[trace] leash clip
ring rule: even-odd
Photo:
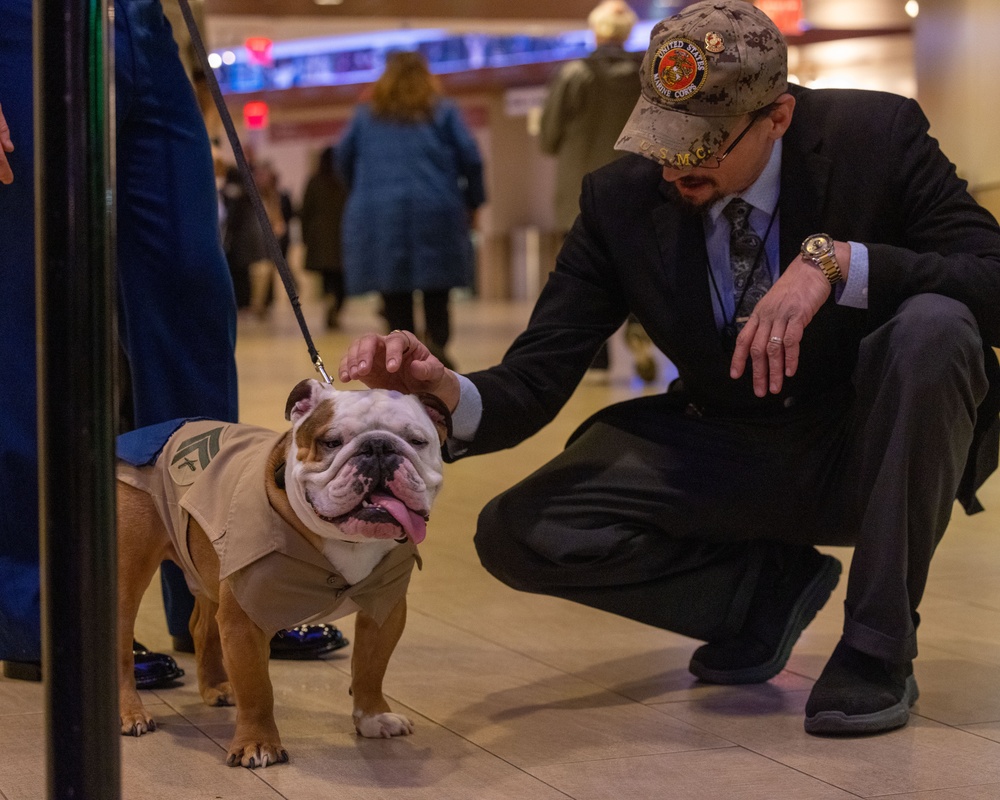
[[[332,385],[333,380],[326,370],[321,357],[317,354],[313,362],[316,369],[320,374],[328,385]]]

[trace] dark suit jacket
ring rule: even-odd
[[[515,445],[550,421],[572,393],[601,342],[617,329],[629,312],[634,313],[659,349],[676,365],[687,391],[695,401],[719,408],[758,413],[781,408],[787,396],[803,401],[849,385],[861,338],[889,318],[902,300],[917,293],[938,293],[963,301],[976,316],[984,342],[991,390],[980,410],[976,439],[960,497],[968,509],[975,508],[974,490],[996,466],[1000,396],[1000,369],[989,345],[1000,345],[1000,229],[991,215],[975,203],[928,131],[929,125],[916,102],[890,94],[847,90],[813,90],[791,87],[797,101],[792,122],[783,139],[779,226],[782,270],[794,259],[805,236],[819,232],[866,245],[870,255],[869,310],[838,306],[832,295],[805,330],[799,369],[779,395],[758,400],[752,393],[749,368],[740,382],[729,378],[730,357],[714,322],[701,215],[687,209],[655,163],[637,156],[627,156],[589,175],[582,186],[581,211],[524,331],[496,367],[469,375],[483,397],[482,424],[467,454],[481,453]]]

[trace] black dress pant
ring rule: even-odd
[[[699,639],[716,640],[733,635],[743,624],[763,563],[788,560],[815,544],[855,545],[846,598],[844,638],[852,647],[887,660],[902,661],[916,657],[916,610],[922,596],[932,554],[947,525],[972,438],[977,408],[987,390],[981,337],[971,313],[959,302],[937,295],[918,295],[906,301],[891,320],[863,339],[853,383],[817,402],[796,405],[770,416],[694,415],[669,394],[635,399],[604,410],[559,456],[488,504],[480,515],[475,541],[482,563],[493,575],[515,588],[562,597]]]
[[[450,317],[449,302],[450,288],[439,290],[423,290],[422,294],[425,335],[420,337],[443,350],[450,338]],[[414,292],[383,292],[384,314],[390,330],[406,330],[416,333],[414,313]]]

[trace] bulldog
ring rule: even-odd
[[[279,630],[356,613],[352,670],[353,722],[360,736],[385,738],[412,733],[411,720],[391,710],[382,693],[383,675],[406,622],[406,591],[432,504],[442,482],[441,444],[448,433],[448,410],[437,400],[382,390],[340,391],[314,380],[304,380],[291,391],[284,413],[292,428],[282,433],[247,425],[207,420],[177,420],[119,436],[117,469],[118,593],[118,658],[121,734],[139,736],[156,728],[135,687],[132,650],[133,630],[140,601],[162,559],[172,559],[181,566],[197,602],[191,620],[200,695],[209,706],[237,705],[236,729],[226,757],[229,766],[262,767],[288,760],[273,717],[273,693],[268,671],[270,638]]]

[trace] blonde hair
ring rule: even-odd
[[[623,44],[628,38],[638,18],[636,14],[624,0],[605,0],[592,10],[587,19],[588,25],[599,41],[611,41]]]
[[[419,52],[397,51],[388,55],[384,72],[373,86],[371,107],[375,116],[403,122],[421,122],[432,118],[434,106],[441,95],[440,82],[430,71],[424,57]]]

